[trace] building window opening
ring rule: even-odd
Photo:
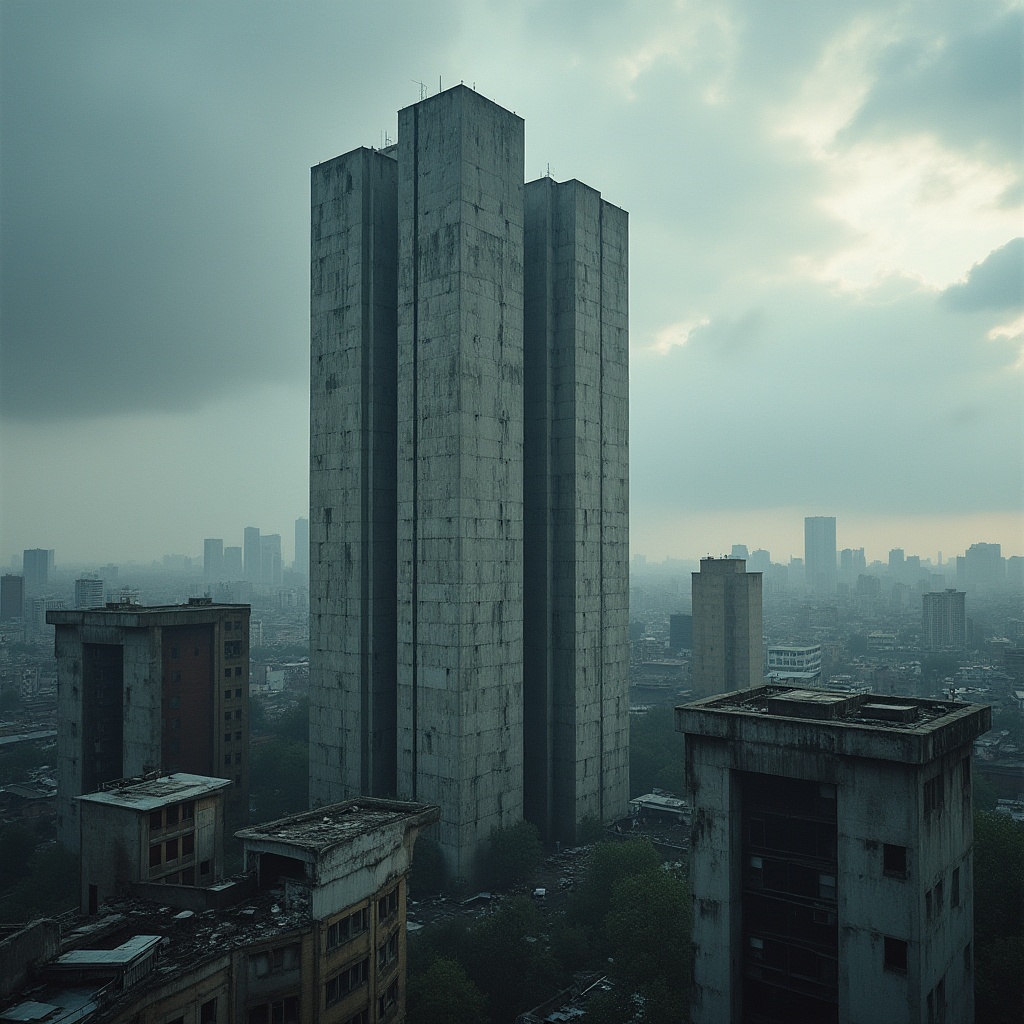
[[[883,844],[883,868],[884,874],[891,877],[907,878],[907,847],[891,844]]]
[[[886,970],[898,973],[907,974],[908,945],[906,941],[891,937],[884,936],[884,966]]]

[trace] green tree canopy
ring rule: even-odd
[[[425,972],[410,981],[408,989],[408,1017],[420,1024],[487,1024],[486,999],[477,986],[470,980],[461,964],[457,961],[449,958],[438,958],[433,961]]]
[[[593,848],[586,873],[570,904],[570,917],[599,933],[609,909],[614,886],[626,878],[636,875],[642,875],[659,868],[662,859],[648,839],[635,839],[620,843],[616,842],[600,843]]]
[[[631,875],[615,884],[605,922],[605,931],[608,948],[616,950],[612,972],[623,991],[640,992],[644,997],[644,1020],[655,1022],[682,1021],[686,1019],[689,985],[691,904],[687,886],[663,869],[659,868],[641,874]]]
[[[542,859],[543,851],[538,831],[535,825],[526,821],[521,821],[507,827],[492,830],[490,837],[490,847],[487,858],[487,874],[497,888],[507,888],[526,879],[538,866]]]

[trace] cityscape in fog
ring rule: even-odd
[[[0,0],[0,346],[0,1020],[132,1024],[792,1024],[1017,1024],[1024,1001],[1024,190],[1022,2],[777,4],[763,0],[439,3]]]

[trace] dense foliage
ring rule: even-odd
[[[1024,825],[1003,814],[980,812],[975,815],[974,878],[976,1020],[994,1024],[1018,1024],[1024,1001]]]

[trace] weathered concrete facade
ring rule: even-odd
[[[402,797],[441,805],[438,839],[453,873],[469,876],[479,844],[493,828],[512,824],[522,817],[522,689],[523,201],[524,133],[522,120],[470,89],[457,87],[399,112],[398,611],[398,792]]]
[[[188,605],[155,607],[122,604],[101,609],[47,612],[47,621],[55,626],[58,696],[58,836],[67,849],[78,851],[80,834],[77,796],[98,790],[105,783],[161,770],[230,779],[233,785],[225,798],[225,814],[229,829],[248,822],[249,734],[249,605],[214,605],[207,599],[193,599]]]
[[[540,809],[531,815],[550,837],[571,838],[579,818],[624,813],[628,791],[628,331],[627,216],[581,183],[534,182],[537,197],[550,192],[559,220],[536,221],[535,243],[525,238],[522,119],[462,85],[400,111],[398,144],[381,153],[361,149],[313,169],[311,337],[311,801],[315,804],[362,794],[397,795],[442,806],[437,836],[453,874],[471,876],[477,851],[493,830],[523,817],[524,747],[539,757],[531,781]],[[543,633],[544,678],[528,673],[536,695],[532,712],[544,737],[524,737],[524,617],[524,564],[541,566],[533,619]],[[545,257],[530,274],[534,295],[532,368],[524,362],[524,247]],[[524,420],[531,418],[539,447],[532,467],[524,461]],[[541,524],[530,555],[524,546],[524,515]],[[524,499],[524,476],[533,476],[531,498]],[[534,399],[524,391],[535,372]]]
[[[973,1021],[973,938],[971,764],[972,740],[990,726],[991,710],[984,706],[766,686],[698,701],[676,709],[677,730],[685,734],[688,781],[695,810],[691,854],[695,958],[691,1017],[696,1022],[740,1022],[754,1009],[762,1021],[815,1020],[852,1024],[897,1024],[938,1020]]]
[[[692,574],[693,646],[692,677],[694,694],[702,696],[728,692],[737,688],[759,686],[763,680],[762,573],[746,573],[744,559],[707,557],[700,560],[700,572]]]
[[[314,805],[361,794],[384,796],[396,793],[396,468],[397,164],[393,158],[365,148],[312,168],[311,281],[311,367],[310,554],[311,680],[310,795]]]
[[[80,797],[81,843],[81,913],[93,914],[114,895],[126,895],[132,883],[207,887],[220,881],[223,874],[224,792],[231,784],[226,780],[179,773],[147,779],[125,780],[123,784]]]
[[[525,187],[524,427],[524,811],[546,838],[574,842],[576,825],[587,815],[602,820],[625,813],[628,795],[628,227],[626,212],[602,200],[599,192],[577,181],[559,183],[544,177]]]

